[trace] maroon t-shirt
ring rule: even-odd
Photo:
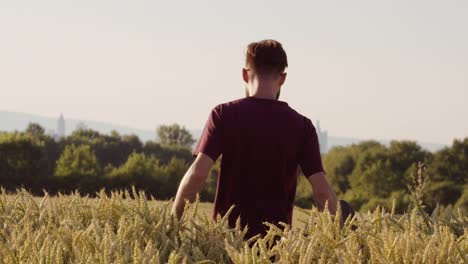
[[[236,219],[240,216],[242,228],[248,224],[249,230],[247,238],[257,234],[265,234],[267,228],[261,223],[265,221],[276,224],[280,222],[292,224],[292,214],[297,182],[297,169],[299,164],[306,177],[323,170],[316,131],[310,119],[298,113],[282,101],[248,97],[219,105],[212,109],[201,137],[193,153],[195,157],[200,151],[215,160],[222,154],[221,167],[218,182],[213,214],[214,221],[217,214],[224,215],[231,206],[236,205],[229,218],[229,225],[234,228]]]

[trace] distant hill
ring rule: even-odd
[[[0,131],[12,131],[16,130],[21,131],[25,129],[30,122],[38,123],[46,129],[46,131],[57,131],[57,121],[58,117],[47,117],[33,114],[5,111],[0,111]],[[109,123],[74,119],[67,119],[65,115],[66,123],[66,134],[70,134],[80,124],[84,124],[89,128],[107,134],[114,130],[122,134],[136,134],[143,142],[156,139],[156,129],[157,125],[155,123],[155,129],[152,131],[133,128]],[[329,149],[338,146],[347,146],[364,141],[364,139],[350,138],[344,137],[328,136],[328,143]],[[441,149],[446,146],[442,144],[427,143],[425,142],[417,142],[425,149],[433,152]],[[202,130],[200,129],[194,129],[190,131],[196,140],[200,137]],[[391,140],[379,140],[382,144],[388,145]]]
[[[57,132],[57,123],[58,117],[46,117],[38,115],[23,113],[4,111],[0,111],[0,131],[15,131],[13,130],[23,131],[30,122],[38,123],[45,128],[46,132],[51,131]],[[109,123],[74,119],[68,119],[65,115],[66,127],[65,131],[67,135],[76,129],[79,124],[83,124],[89,128],[100,132],[108,134],[113,130],[115,130],[121,134],[134,134],[140,137],[141,141],[154,140],[156,137],[156,126],[154,131],[142,130]]]

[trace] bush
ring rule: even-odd
[[[102,177],[100,177],[100,167],[95,154],[88,145],[82,145],[78,146],[73,145],[67,146],[58,160],[55,172],[55,176],[58,178],[59,190],[70,192],[76,190],[86,194],[94,192],[99,189],[102,183]]]
[[[40,185],[41,168],[41,164],[44,157],[44,142],[41,140],[29,134],[19,133],[0,133],[0,181],[3,186],[9,189],[13,189],[21,185],[29,189],[35,187],[36,185]]]

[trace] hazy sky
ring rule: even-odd
[[[12,1],[0,0],[0,109],[56,116],[63,112],[65,117],[103,121],[145,129],[155,129],[157,124],[178,122],[192,129],[202,129],[211,108],[216,104],[244,97],[244,85],[241,78],[245,46],[252,41],[273,37],[283,43],[289,58],[288,79],[283,87],[281,99],[314,121],[318,119],[330,135],[364,138],[408,139],[449,144],[455,138],[468,137],[468,1],[394,1],[183,1],[154,1],[48,0]]]

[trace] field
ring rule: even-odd
[[[328,214],[314,210],[302,212],[295,211],[295,222],[292,229],[286,228],[284,232],[273,226],[265,238],[243,240],[243,231],[238,228],[230,230],[224,218],[216,223],[210,220],[211,203],[196,203],[187,208],[186,213],[180,221],[175,221],[170,215],[171,202],[147,200],[143,193],[114,192],[111,196],[101,192],[97,198],[84,198],[76,194],[56,197],[34,197],[23,190],[11,196],[3,191],[0,195],[0,263],[268,263],[272,262],[281,263],[468,263],[468,217],[460,210],[449,210],[436,212],[432,215],[427,215],[417,207],[402,216],[380,210],[363,214],[340,227],[339,221]],[[282,237],[275,243],[274,236]],[[307,223],[301,223],[299,219],[306,219]]]
[[[299,227],[302,228],[305,226],[305,222],[307,219],[307,213],[306,215],[307,210],[303,210],[300,208],[296,208],[293,213],[293,221],[292,225],[295,227]],[[210,218],[211,218],[212,215],[213,205],[212,203],[204,203],[200,202],[198,205],[199,214],[200,213]],[[157,203],[165,203],[162,201],[157,201]]]

